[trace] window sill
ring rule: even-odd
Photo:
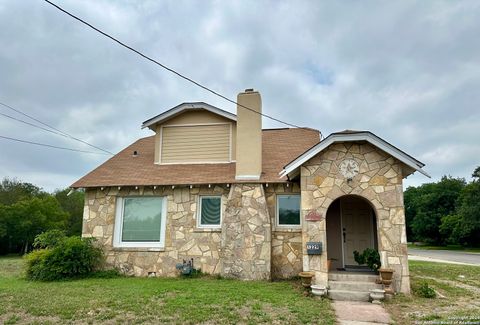
[[[279,232],[296,233],[301,233],[302,231],[302,227],[280,227],[278,226],[273,228],[273,232]]]
[[[204,232],[209,233],[214,232],[221,233],[221,228],[198,228],[198,227],[193,230],[194,233],[200,233]]]
[[[113,247],[113,251],[135,252],[165,252],[165,248],[157,247]]]

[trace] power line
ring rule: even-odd
[[[70,148],[63,147],[46,144],[40,143],[24,140],[8,137],[0,135],[0,138],[13,141],[29,144],[40,146],[42,146],[52,148],[65,150],[77,152],[93,154],[99,154],[106,155],[106,153],[89,151],[81,150]]]
[[[52,126],[48,124],[43,122],[36,118],[21,111],[20,110],[13,107],[2,102],[0,102],[0,106],[1,105],[12,110],[33,120],[57,132],[54,132],[27,122],[22,120],[17,119],[13,117],[2,114],[3,115],[21,122],[27,124],[28,124],[53,133],[64,136],[64,137],[69,138],[87,145],[94,148],[102,151],[111,155],[114,155],[114,153],[89,143],[85,141],[71,135]]]
[[[191,78],[186,76],[167,66],[136,49],[130,46],[116,38],[96,27],[79,17],[71,13],[65,9],[58,5],[48,0],[44,0],[44,1],[71,17],[120,45],[144,58],[145,59],[176,75],[181,78],[213,94],[229,102],[248,110],[261,115],[272,120],[283,124],[289,126],[297,128],[305,128],[296,125],[292,123],[286,122],[266,114],[258,112],[251,108],[238,103],[236,101],[229,98],[206,86],[201,83],[196,81]],[[320,138],[323,138],[320,130]]]
[[[16,121],[29,125],[33,127],[38,128],[42,130],[68,138],[67,136],[61,133],[45,128],[29,122],[16,118],[7,114],[1,113],[0,111],[0,115]]]

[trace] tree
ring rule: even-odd
[[[458,214],[462,219],[462,225],[461,225],[466,233],[465,240],[467,244],[474,246],[480,245],[480,179],[473,181],[464,188],[459,199],[459,205]],[[479,168],[476,169],[478,172]]]
[[[9,205],[13,204],[21,200],[30,199],[34,197],[39,197],[49,195],[38,187],[30,183],[22,182],[14,178],[14,179],[4,178],[0,184],[0,204]]]
[[[424,184],[416,188],[409,187],[405,192],[405,201],[406,217],[408,232],[410,236],[408,240],[418,240],[433,244],[443,244],[444,240],[439,228],[441,224],[442,217],[455,214],[457,207],[457,202],[461,192],[466,184],[465,180],[461,178],[455,178],[444,176],[439,182]]]
[[[54,229],[64,229],[67,222],[68,214],[63,211],[55,197],[49,196],[43,197],[36,197],[9,205],[0,205],[0,228],[7,231],[0,231],[0,241],[1,245],[0,250],[4,252],[21,251],[26,253],[32,245],[35,236],[47,230]]]
[[[54,193],[55,197],[58,201],[63,210],[69,214],[68,219],[66,227],[66,233],[68,236],[77,235],[81,235],[82,231],[82,227],[84,204],[84,199],[85,195],[83,191],[74,191],[68,195],[71,189],[67,188],[63,190],[59,190]]]

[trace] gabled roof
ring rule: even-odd
[[[204,102],[187,102],[178,105],[162,113],[143,122],[142,127],[143,128],[149,127],[167,120],[187,111],[198,110],[206,110],[218,115],[222,116],[232,121],[236,121],[236,115],[211,105]]]
[[[169,164],[163,165],[154,163],[155,135],[138,140],[74,183],[71,187],[77,188],[121,186],[185,185],[239,183],[235,178],[235,162],[228,163],[190,164]],[[270,129],[262,130],[262,174],[258,183],[283,183],[287,181],[286,177],[280,178],[277,173],[287,163],[312,146],[320,141],[319,131],[311,129]],[[137,156],[131,155],[137,150]]]
[[[295,174],[296,170],[303,164],[336,142],[351,142],[366,141],[392,156],[409,167],[414,171],[418,171],[424,175],[430,178],[430,175],[421,169],[426,165],[372,133],[368,131],[361,131],[347,130],[339,132],[333,133],[317,144],[312,147],[284,166],[283,170],[279,173],[281,177],[292,174]]]

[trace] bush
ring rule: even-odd
[[[425,298],[434,298],[436,297],[436,293],[434,289],[428,285],[429,284],[425,281],[424,281],[420,283],[420,285],[416,288],[414,290],[415,294],[418,296]]]
[[[353,251],[355,261],[360,265],[365,264],[371,269],[375,271],[376,271],[381,267],[380,256],[377,250],[371,248],[367,248],[361,254],[357,251]]]
[[[33,251],[26,256],[27,266],[27,278],[34,280],[40,280],[49,281],[79,277],[84,277],[90,274],[99,268],[103,259],[102,250],[94,246],[92,239],[83,239],[79,237],[71,236],[60,240],[52,247]]]
[[[56,229],[52,230],[50,230],[42,233],[36,236],[34,240],[33,247],[38,249],[51,248],[52,248],[58,245],[62,240],[66,239],[66,236],[64,231]]]

